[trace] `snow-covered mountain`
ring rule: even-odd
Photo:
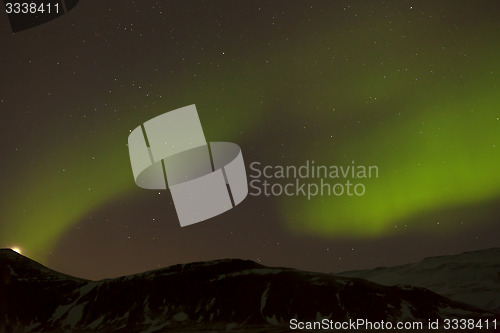
[[[451,299],[469,304],[498,313],[500,313],[500,248],[490,249],[464,253],[458,255],[442,256],[427,258],[420,262],[394,267],[382,267],[374,269],[334,273],[335,275],[349,277],[357,277],[388,286],[399,285],[409,285],[426,288]]]
[[[493,314],[466,304],[455,302],[423,288],[382,286],[362,279],[307,272],[285,268],[269,268],[251,261],[239,260],[220,260],[179,265],[135,275],[99,281],[82,280],[55,272],[10,250],[0,250],[0,332],[50,332],[63,330],[73,332],[179,332],[208,330],[219,331],[229,330],[265,332],[288,329],[289,319],[296,318],[301,321],[312,321],[327,318],[337,321],[362,318],[373,321],[383,320],[392,322],[408,320],[424,320],[440,318],[494,318]]]

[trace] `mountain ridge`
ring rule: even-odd
[[[428,289],[451,299],[469,304],[495,312],[500,314],[500,298],[498,294],[500,287],[500,248],[490,248],[481,250],[464,252],[460,254],[431,257],[425,258],[418,262],[389,267],[378,267],[373,269],[357,270],[334,273],[331,273],[338,276],[357,277],[387,286],[402,285],[411,285]]]
[[[113,279],[94,281],[80,279],[55,272],[21,255],[12,252],[0,251],[0,330],[7,332],[25,331],[29,332],[70,330],[82,332],[130,331],[153,332],[215,330],[257,331],[286,330],[290,319],[296,318],[302,321],[311,321],[326,318],[336,321],[360,318],[374,321],[381,320],[391,321],[424,320],[439,318],[496,318],[493,313],[465,304],[451,300],[423,288],[411,287],[388,287],[358,278],[335,276],[329,274],[302,271],[291,268],[267,267],[249,260],[229,259],[175,265],[160,269]]]

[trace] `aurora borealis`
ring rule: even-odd
[[[405,262],[426,256],[498,246],[500,185],[500,42],[499,1],[384,1],[289,1],[269,2],[189,1],[95,2],[82,0],[71,12],[47,24],[12,35],[5,16],[0,21],[1,54],[0,65],[1,155],[0,247],[20,247],[26,255],[63,272],[90,278],[113,276],[184,262],[229,257],[247,258],[267,264],[323,271],[362,268]],[[210,140],[235,142],[241,147],[247,168],[253,160],[270,165],[302,165],[307,159],[323,165],[377,165],[380,177],[365,180],[366,194],[360,197],[248,197],[236,210],[188,228],[179,228],[169,192],[147,192],[134,186],[126,144],[129,131],[156,115],[190,104],[197,106],[205,133]]]

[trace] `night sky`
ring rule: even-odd
[[[222,258],[247,258],[266,265],[330,272],[407,263],[427,257],[500,246],[500,1],[165,1],[81,0],[77,7],[61,17],[40,26],[13,34],[4,11],[0,15],[0,247],[19,247],[23,254],[56,270],[76,276],[95,279],[135,273],[181,263]],[[303,165],[307,160],[324,165],[377,165],[380,177],[365,180],[365,196],[270,197],[249,195],[238,207],[209,220],[181,229],[169,191],[148,191],[135,186],[126,143],[130,131],[156,115],[195,103],[208,141],[229,141],[240,145],[247,168],[254,161],[272,165]]]

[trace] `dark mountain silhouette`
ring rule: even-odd
[[[500,248],[489,249],[469,252],[455,255],[431,257],[415,263],[392,267],[381,267],[369,270],[362,270],[337,273],[335,275],[360,278],[384,285],[409,285],[426,288],[451,299],[473,305],[493,312],[500,313]]]
[[[81,332],[138,332],[227,331],[283,331],[287,329],[291,318],[296,318],[301,321],[312,321],[327,318],[337,321],[362,318],[372,321],[384,320],[394,322],[449,318],[494,318],[493,313],[451,300],[423,288],[397,286],[392,288],[357,278],[341,277],[286,268],[270,268],[245,260],[220,260],[179,265],[135,275],[99,281],[90,281],[76,278],[53,271],[11,250],[0,250],[0,332],[56,332],[60,331]]]

